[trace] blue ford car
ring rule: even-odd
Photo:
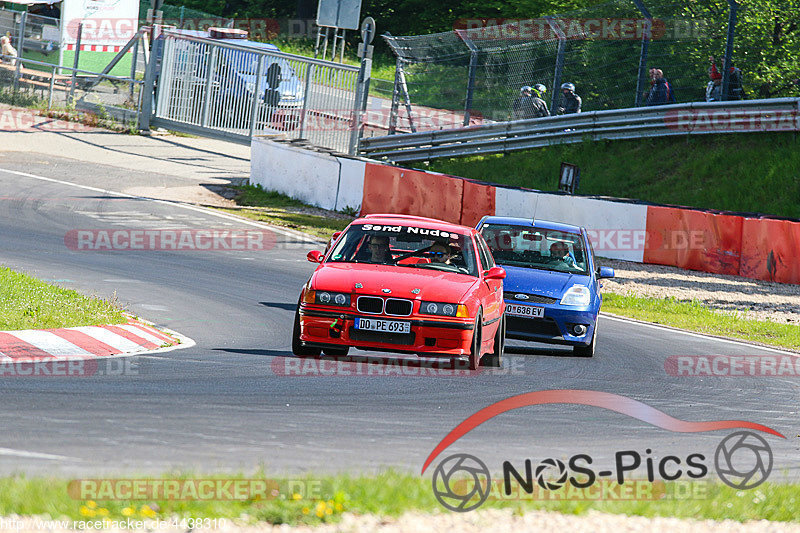
[[[611,267],[598,267],[595,262],[594,253],[585,228],[541,220],[490,216],[482,218],[477,227],[492,250],[495,261],[506,270],[507,276],[504,281],[504,300],[506,304],[507,338],[573,346],[573,354],[590,358],[595,353],[597,316],[602,302],[599,286],[599,279],[615,277]]]

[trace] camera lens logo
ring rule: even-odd
[[[452,511],[459,512],[468,512],[481,506],[489,496],[491,480],[490,472],[485,464],[480,459],[468,454],[454,454],[443,460],[435,469],[432,482],[434,495],[441,505]]]
[[[542,461],[537,467],[535,471],[537,482],[544,490],[557,490],[563,486],[567,479],[568,473],[565,464],[559,460],[549,458]],[[547,477],[548,472],[552,474],[553,469],[557,471],[555,481]]]
[[[723,482],[733,488],[741,490],[751,489],[763,483],[768,477],[773,467],[773,457],[771,449],[768,444],[760,435],[747,431],[738,431],[725,438],[718,446],[715,453],[715,467],[718,475]]]

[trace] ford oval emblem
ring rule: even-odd
[[[391,289],[385,288],[384,289],[383,287],[382,292],[387,294],[390,293],[391,293]]]
[[[519,293],[514,295],[515,298],[521,300],[528,300],[529,298],[530,297],[526,294]]]

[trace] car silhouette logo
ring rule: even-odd
[[[516,294],[513,296],[517,299],[522,300],[528,300],[529,298],[530,297],[526,294],[525,294],[519,293],[521,294]]]

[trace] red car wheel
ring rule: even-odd
[[[482,315],[479,311],[477,315],[473,331],[472,344],[469,356],[469,370],[477,370],[480,364],[482,347],[481,329],[482,331]]]
[[[300,338],[301,332],[299,309],[296,312],[293,330],[292,345],[292,351],[294,355],[302,357],[307,356],[319,356],[321,353],[321,349],[304,346]]]

